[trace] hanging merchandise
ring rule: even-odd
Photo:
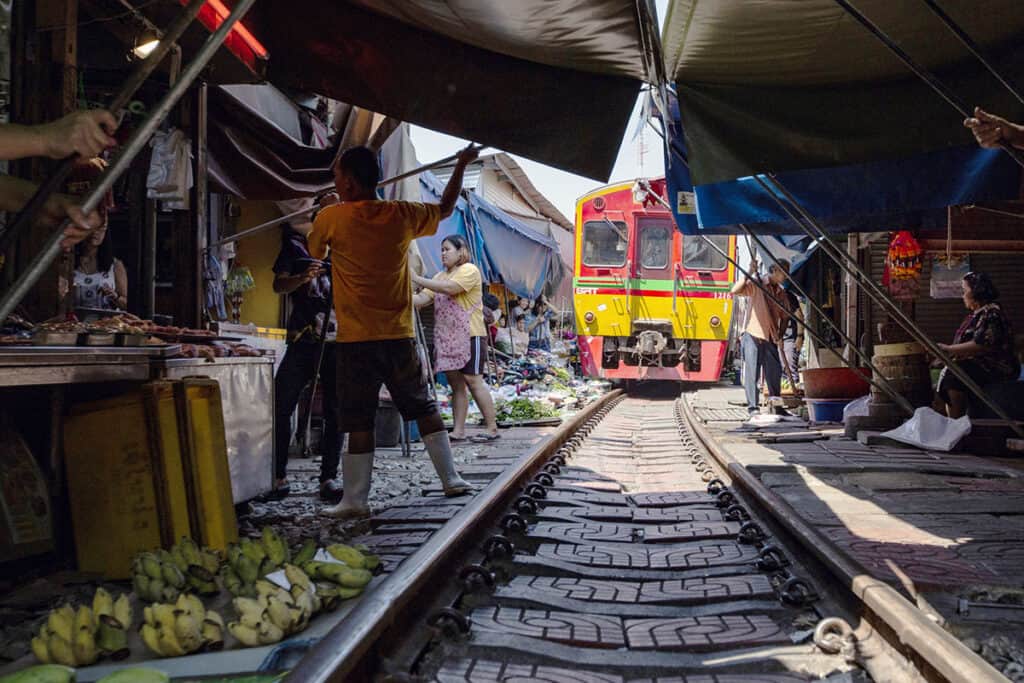
[[[189,191],[193,184],[190,141],[180,129],[173,129],[170,133],[158,132],[154,134],[151,142],[152,148],[151,162],[147,179],[148,198],[160,200],[164,209],[187,210],[189,206]]]
[[[894,299],[900,301],[908,301],[913,300],[918,296],[920,277],[923,263],[922,258],[923,251],[918,242],[909,231],[899,231],[892,236],[887,255],[885,273],[883,277],[883,283],[887,285]]]
[[[933,258],[930,281],[930,296],[934,299],[958,299],[962,297],[962,287],[961,282],[970,270],[970,264],[969,257],[965,255],[955,255],[951,256],[941,255]]]

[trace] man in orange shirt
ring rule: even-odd
[[[366,147],[351,148],[342,154],[333,171],[339,203],[325,207],[317,216],[308,242],[312,257],[322,259],[331,251],[334,305],[339,323],[336,348],[339,430],[349,432],[349,452],[342,457],[344,495],[339,504],[325,509],[325,513],[342,519],[369,515],[368,501],[374,455],[374,423],[381,384],[386,385],[399,412],[406,421],[416,420],[420,434],[448,497],[464,494],[472,488],[455,470],[449,438],[426,381],[414,341],[412,289],[408,258],[409,246],[414,239],[435,234],[440,220],[452,214],[460,191],[465,167],[477,158],[477,149],[471,146],[462,151],[439,204],[379,200],[375,192],[381,173],[376,154]]]
[[[765,292],[741,274],[732,288],[732,294],[750,297],[748,320],[741,339],[744,385],[749,414],[753,415],[759,411],[758,382],[763,370],[770,397],[779,397],[781,393],[781,365],[778,347],[782,320],[788,319],[788,312],[783,310],[766,296]],[[786,295],[781,285],[788,277],[789,262],[779,259],[779,264],[770,266],[768,277],[761,281],[762,285],[777,300],[786,302]],[[757,275],[757,264],[755,259],[747,270],[752,274]]]

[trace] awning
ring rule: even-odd
[[[452,216],[442,221],[436,235],[416,240],[425,265],[426,275],[433,275],[442,270],[440,255],[441,242],[450,235],[459,234],[470,242],[475,265],[480,269],[484,282],[501,283],[515,295],[532,299],[539,297],[549,283],[557,287],[564,273],[557,242],[534,231],[475,193],[468,193],[468,200],[460,197]],[[420,176],[423,201],[437,203],[440,199],[445,186],[432,173],[427,172]]]
[[[650,1],[598,0],[581,4],[571,0],[527,0],[511,3],[481,3],[474,0],[453,0],[443,3],[426,0],[362,0],[358,2],[325,2],[321,0],[263,0],[253,12],[254,32],[266,43],[271,55],[267,78],[278,86],[318,93],[417,124],[503,149],[553,166],[602,180],[610,175],[639,88],[648,73],[644,48],[654,24]]]
[[[330,187],[333,182],[332,164],[339,148],[368,143],[393,129],[392,122],[386,122],[382,116],[366,110],[339,103],[329,128],[307,110],[297,105],[283,93],[271,85],[230,85],[211,87],[209,94],[209,120],[208,141],[210,178],[215,189],[247,199],[280,200],[308,197]]]
[[[541,296],[548,282],[557,287],[563,276],[563,270],[558,244],[552,238],[543,236],[521,223],[478,195],[471,193],[468,201],[473,225],[480,238],[494,273],[505,287],[520,297],[535,299]]]
[[[770,172],[834,230],[877,230],[883,221],[922,223],[941,217],[935,210],[951,204],[1016,197],[1020,170],[1000,153],[978,149],[958,114],[832,0],[807,0],[797,3],[780,0],[675,0],[670,9],[663,37],[667,70],[677,87],[682,110],[675,136],[682,135],[696,195],[700,227],[707,228],[742,223],[760,223],[768,231],[786,231],[788,218],[750,175]],[[1024,109],[978,64],[922,3],[859,0],[856,6],[895,39],[917,61],[933,71],[965,100],[1012,117],[1024,116]],[[990,53],[990,58],[1010,80],[1023,81],[1024,55],[1017,47],[1024,36],[1024,9],[1014,0],[945,0],[941,6]]]

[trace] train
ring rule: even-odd
[[[585,376],[629,383],[634,381],[717,382],[722,372],[732,339],[734,266],[701,237],[682,235],[667,205],[665,179],[659,178],[647,181],[614,184],[595,189],[577,200],[575,216],[575,245],[573,297],[581,367]],[[737,247],[736,236],[720,235],[707,237],[734,261]]]

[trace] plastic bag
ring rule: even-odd
[[[870,395],[865,395],[848,403],[843,410],[843,424],[847,423],[850,418],[868,416],[870,407]]]
[[[897,428],[883,433],[881,436],[929,450],[950,451],[965,436],[971,432],[970,419],[966,416],[956,419],[945,417],[927,407],[917,408],[912,418]]]

